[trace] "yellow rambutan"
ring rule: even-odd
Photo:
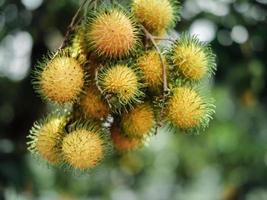
[[[87,117],[98,120],[102,120],[107,117],[107,116],[109,112],[109,107],[107,103],[102,99],[101,94],[97,89],[95,86],[91,85],[86,89],[85,94],[81,96],[80,102],[79,104],[82,110],[86,117]]]
[[[144,139],[142,138],[131,138],[127,136],[122,133],[121,129],[115,126],[112,126],[110,132],[111,130],[111,139],[116,149],[122,152],[128,151],[135,150],[143,146],[144,144]]]
[[[26,144],[28,144],[28,148],[32,153],[40,155],[42,158],[53,164],[57,164],[61,161],[60,152],[60,145],[61,141],[65,134],[64,132],[64,128],[68,121],[66,116],[52,116],[54,115],[47,117],[44,121],[40,123],[36,122],[30,131],[30,135],[27,137],[31,140]]]
[[[98,76],[99,82],[99,84],[103,91],[104,95],[111,95],[113,100],[113,102],[111,102],[116,108],[116,104],[124,105],[128,104],[132,102],[139,102],[138,96],[139,97],[143,95],[143,94],[140,89],[142,85],[139,81],[139,76],[140,76],[136,70],[124,64],[117,64],[115,65],[110,67],[106,67],[102,70]]]
[[[57,56],[48,62],[45,66],[41,66],[36,69],[34,76],[33,84],[37,92],[43,97],[52,101],[59,103],[65,103],[73,101],[76,99],[82,90],[85,80],[85,74],[81,66],[78,61],[71,57],[65,56],[59,55],[61,56]]]
[[[84,170],[85,169],[93,168],[104,158],[105,150],[105,146],[104,148],[105,143],[103,138],[102,131],[90,125],[87,125],[83,127],[76,127],[68,134],[63,138],[62,145],[62,153],[64,161],[72,167],[76,169]]]
[[[211,117],[211,114],[215,111],[212,109],[212,105],[210,105],[206,102],[204,100],[200,95],[200,94],[193,89],[186,86],[177,87],[173,90],[173,94],[170,98],[167,103],[166,110],[166,115],[169,121],[175,126],[181,129],[190,129],[203,126],[204,128],[208,122]]]
[[[88,21],[86,37],[89,43],[89,47],[96,51],[98,55],[103,56],[110,58],[115,58],[122,57],[128,54],[135,49],[138,42],[137,35],[137,29],[135,24],[131,17],[130,17],[122,10],[113,8],[109,10],[102,10],[95,12],[94,16],[90,17]]]
[[[157,92],[161,90],[163,82],[162,79],[162,64],[158,53],[154,50],[150,50],[138,58],[137,63],[140,68],[141,69],[143,74],[144,80],[148,88],[153,92]],[[164,59],[165,65],[166,63]]]
[[[125,134],[126,135],[131,138],[142,138],[147,135],[150,134],[155,124],[155,118],[152,106],[148,103],[142,103],[144,104],[139,104],[133,108],[133,109],[128,112],[124,112],[122,115],[121,120],[121,125],[122,129]]]
[[[173,2],[175,1],[167,0],[133,0],[132,7],[133,12],[136,17],[143,26],[151,33],[158,36],[163,34],[168,28],[173,26],[178,18],[178,13],[179,7]]]
[[[172,49],[171,58],[174,65],[173,67],[177,74],[182,76],[186,79],[194,81],[197,81],[203,78],[207,74],[215,69],[215,60],[214,56],[211,51],[211,50],[207,44],[199,41],[195,36],[190,36],[186,34],[182,34],[179,40],[173,45]]]

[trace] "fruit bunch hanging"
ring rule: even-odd
[[[141,148],[157,132],[157,128],[164,125],[170,127],[169,131],[197,133],[207,127],[214,111],[212,100],[203,93],[199,86],[203,81],[212,76],[215,70],[215,58],[209,45],[198,40],[197,36],[192,36],[187,33],[181,33],[176,41],[168,37],[168,33],[172,30],[179,19],[180,6],[176,0],[134,0],[126,7],[112,1],[108,3],[95,0],[83,2],[73,19],[62,44],[56,52],[51,53],[43,58],[35,68],[33,75],[33,85],[35,90],[44,100],[53,104],[56,109],[41,121],[35,123],[30,131],[28,146],[29,150],[53,165],[62,165],[81,170],[91,169],[103,160],[107,152],[114,149],[122,153]],[[79,12],[86,6],[88,7],[86,16],[78,20]],[[166,42],[172,43],[166,47]]]

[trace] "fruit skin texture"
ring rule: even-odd
[[[171,52],[171,59],[173,63],[174,72],[188,80],[194,81],[198,81],[202,79],[205,75],[209,74],[214,71],[216,67],[215,64],[215,58],[209,46],[204,43],[199,41],[195,36],[191,36],[185,33],[181,35],[180,39],[176,41],[172,48]]]
[[[39,123],[35,123],[31,130],[30,131],[30,135],[27,137],[31,139],[30,140],[27,144],[28,144],[28,148],[32,153],[40,155],[43,159],[47,160],[48,162],[52,164],[56,164],[60,162],[61,161],[60,152],[60,145],[61,141],[65,134],[63,130],[67,122],[67,118],[66,117],[50,116],[48,118],[43,121],[45,122]]]
[[[172,97],[169,99],[166,110],[167,109],[166,113],[168,118],[172,124],[181,129],[188,129],[193,128],[199,125],[200,124],[202,119],[205,115],[205,105],[202,100],[198,93],[193,90],[193,89],[186,87],[178,87],[174,89]]]
[[[143,74],[144,80],[147,86],[152,92],[156,92],[157,93],[161,91],[163,82],[162,79],[163,75],[162,74],[162,66],[160,58],[158,53],[154,50],[150,50],[138,58],[137,63],[140,68],[141,69]],[[166,60],[164,59],[165,64],[166,64]]]
[[[75,101],[82,90],[85,80],[85,74],[80,64],[73,58],[66,56],[57,56],[47,63],[42,69],[40,68],[36,70],[35,79],[33,82],[34,87],[39,94],[45,99],[61,104]]]
[[[104,95],[110,95],[113,97],[112,101],[114,101],[114,106],[116,107],[115,103],[119,102],[120,105],[124,105],[129,104],[132,102],[139,102],[138,96],[139,97],[143,95],[143,94],[140,90],[142,86],[139,82],[139,76],[138,72],[124,64],[116,64],[116,65],[109,67],[105,68],[98,76],[99,82],[99,84],[103,91]]]
[[[135,150],[143,146],[144,142],[144,139],[140,138],[131,138],[124,135],[120,128],[116,127],[117,126],[112,126],[110,132],[111,130],[111,139],[115,147],[118,151],[125,152]]]
[[[144,103],[138,105],[134,108],[128,112],[124,112],[122,115],[121,122],[121,126],[124,133],[130,138],[142,138],[150,134],[155,124],[155,119],[153,110],[152,106],[148,103]]]
[[[95,167],[103,158],[104,156],[104,142],[102,137],[98,130],[89,129],[81,128],[77,128],[64,137],[62,143],[62,154],[65,161],[67,163],[73,168],[82,170]]]
[[[109,58],[119,58],[127,55],[136,48],[138,41],[137,36],[138,30],[134,21],[123,11],[117,8],[114,8],[110,10],[100,10],[96,12],[94,16],[91,16],[88,21],[86,38],[89,43],[89,47],[96,52],[99,56],[103,56]]]
[[[109,107],[107,103],[103,100],[102,100],[100,92],[95,88],[96,87],[92,85],[87,88],[86,92],[81,98],[80,102],[80,106],[86,117],[87,117],[98,120],[102,120],[107,117],[107,116],[109,112]]]
[[[166,0],[133,0],[132,7],[133,12],[136,17],[139,21],[148,31],[154,35],[163,35],[168,28],[173,26],[178,18],[176,13],[179,9],[172,1]]]

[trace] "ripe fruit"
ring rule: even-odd
[[[113,66],[105,68],[99,75],[98,77],[100,86],[102,89],[105,95],[111,95],[111,103],[115,102],[124,105],[128,104],[132,102],[139,102],[138,96],[139,97],[143,95],[143,94],[140,89],[142,85],[139,82],[139,76],[137,72],[133,69],[124,64],[118,64]]]
[[[92,85],[88,87],[85,93],[81,98],[80,103],[79,103],[82,110],[86,117],[98,120],[102,120],[108,116],[109,110],[108,104],[103,100],[99,91]]]
[[[86,28],[87,28],[86,38],[89,43],[89,47],[96,51],[98,55],[103,56],[110,58],[115,58],[122,57],[129,54],[130,52],[134,50],[138,42],[137,35],[137,29],[135,24],[131,18],[123,11],[119,9],[113,9],[109,10],[101,11],[95,13],[95,15],[90,18]]]
[[[145,52],[143,55],[138,58],[137,63],[140,68],[142,71],[144,78],[144,80],[148,88],[153,92],[157,92],[161,91],[162,86],[163,82],[162,81],[162,65],[158,52],[155,51],[155,50],[152,50]]]
[[[62,139],[65,134],[64,132],[64,128],[66,124],[68,121],[66,117],[54,115],[47,117],[43,122],[39,123],[38,122],[34,124],[34,125],[30,131],[30,135],[27,137],[31,139],[30,140],[27,144],[28,144],[28,148],[30,151],[39,155],[44,159],[53,164],[55,164],[59,163],[61,159],[60,156],[60,144]]]
[[[36,70],[35,76],[35,80],[32,82],[37,92],[43,96],[44,98],[61,104],[74,101],[78,96],[82,90],[85,80],[84,81],[85,76],[84,72],[81,66],[78,61],[71,57],[65,55],[57,56],[50,61],[40,70],[40,68]]]
[[[155,118],[152,106],[148,103],[144,103],[138,105],[128,112],[124,112],[122,115],[121,122],[121,126],[124,133],[130,138],[142,138],[147,135],[150,134],[155,124]]]
[[[178,17],[177,16],[177,11],[180,9],[172,2],[174,1],[166,0],[133,0],[132,7],[133,12],[134,14],[142,25],[150,32],[155,35],[161,35],[165,33],[165,32],[168,28],[173,26]]]
[[[171,57],[173,64],[174,72],[182,76],[186,79],[194,81],[199,81],[207,74],[215,69],[215,60],[214,56],[211,51],[210,47],[204,43],[199,41],[195,36],[190,36],[186,34],[182,34],[180,38],[173,46],[171,52]]]
[[[122,152],[134,150],[144,145],[144,139],[142,138],[131,138],[124,135],[123,134],[120,128],[113,126],[111,129],[111,139],[116,149]]]
[[[193,89],[188,87],[182,86],[180,87],[176,87],[173,92],[173,95],[172,95],[167,103],[166,114],[169,121],[175,126],[183,130],[199,127],[202,125],[205,126],[203,123],[209,121],[210,115],[210,114],[214,112],[207,103],[205,103],[203,98]]]
[[[115,1],[84,1],[81,5],[72,19],[59,50],[39,65],[35,71],[33,83],[34,87],[43,98],[56,103],[52,106],[67,108],[70,113],[67,117],[56,116],[47,120],[41,124],[34,124],[30,135],[29,150],[40,155],[51,163],[69,167],[80,170],[92,169],[102,160],[106,154],[109,144],[105,137],[108,136],[116,149],[121,152],[130,151],[142,147],[147,140],[158,127],[169,124],[186,132],[197,131],[201,128],[207,127],[211,116],[214,112],[213,105],[195,89],[195,83],[201,84],[205,77],[209,78],[215,68],[215,60],[210,48],[207,44],[201,42],[194,36],[184,34],[174,43],[172,39],[163,37],[175,24],[178,19],[179,6],[176,0],[132,0],[131,7],[125,8]],[[158,47],[158,41],[167,40],[173,42],[170,49],[163,41]],[[110,134],[104,134],[105,130],[110,131]],[[88,13],[80,13],[84,10],[88,10]],[[165,118],[167,123],[162,123]]]
[[[90,125],[86,127],[76,127],[68,134],[63,138],[62,145],[62,154],[64,159],[67,164],[76,169],[80,169],[81,170],[95,167],[103,158],[105,153],[104,142],[101,131],[99,129],[95,129]]]

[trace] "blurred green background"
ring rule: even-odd
[[[176,28],[177,32],[188,31],[193,34],[198,34],[201,40],[210,42],[217,56],[218,69],[215,77],[211,82],[212,94],[216,100],[216,114],[209,128],[199,136],[193,136],[181,134],[171,134],[162,128],[145,148],[133,153],[122,155],[111,154],[103,164],[88,174],[70,174],[47,166],[42,162],[31,157],[26,149],[26,136],[33,122],[45,114],[47,110],[46,105],[35,95],[30,82],[30,71],[39,59],[49,50],[55,50],[60,44],[67,27],[80,2],[75,0],[0,0],[0,199],[21,199],[60,200],[85,199],[100,200],[104,199],[119,200],[237,200],[267,200],[267,50],[267,0],[188,0],[182,1],[182,21],[177,24]]]

